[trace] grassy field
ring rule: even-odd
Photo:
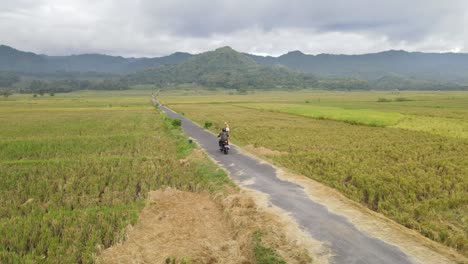
[[[135,222],[144,204],[144,199],[148,191],[168,186],[191,191],[214,190],[230,181],[210,160],[201,160],[180,166],[179,160],[189,154],[193,148],[177,127],[173,127],[150,103],[147,92],[83,92],[47,97],[34,98],[30,95],[14,95],[7,99],[0,99],[0,231],[0,263],[93,263],[97,247],[108,247],[121,239],[127,225]]]
[[[414,229],[426,236],[454,248],[463,254],[468,256],[468,158],[468,92],[403,92],[396,94],[388,92],[323,92],[319,91],[279,92],[259,92],[246,95],[238,95],[228,92],[180,91],[161,94],[160,100],[174,110],[201,124],[213,122],[212,130],[217,131],[227,120],[231,127],[231,136],[234,143],[255,148],[263,147],[274,151],[256,153],[277,164],[338,189],[347,196],[373,210],[380,212],[406,226]]]
[[[310,106],[298,104],[284,104],[258,103],[253,104],[241,104],[235,105],[248,108],[293,114],[296,115],[310,117],[317,119],[324,119],[340,121],[352,124],[358,124],[372,126],[379,126],[383,127],[397,124],[400,119],[402,119],[402,115],[398,113],[385,112],[381,112],[373,110],[361,109],[345,109],[336,107],[318,106]]]

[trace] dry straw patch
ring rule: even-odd
[[[285,219],[263,209],[254,201],[258,199],[245,191],[229,190],[229,194],[215,194],[186,192],[173,189],[154,191],[149,193],[146,207],[142,211],[138,222],[134,227],[130,227],[124,242],[103,251],[99,257],[97,262],[106,263],[163,263],[170,259],[180,263],[187,259],[191,263],[255,263],[252,238],[255,231],[261,230],[264,235],[262,241],[269,247],[276,249],[279,255],[288,263],[308,263],[312,261],[306,248],[313,248],[317,244],[308,243],[308,239],[294,224],[290,225]]]
[[[202,160],[206,158],[205,154],[204,153],[201,149],[196,148],[191,151],[190,155],[183,159],[180,159],[179,162],[181,166],[186,167],[190,165],[193,161],[198,160]]]
[[[256,147],[250,144],[243,147],[246,151],[250,152],[256,155],[263,156],[274,156],[287,155],[288,153],[288,152],[273,150],[262,146]]]
[[[114,246],[104,251],[101,256],[101,262],[106,263],[163,263],[168,259],[175,258],[178,263],[185,259],[193,263],[251,263],[250,258],[241,242],[234,239],[234,231],[225,223],[222,207],[212,200],[209,194],[185,192],[172,189],[150,192],[147,204],[140,215],[139,222],[129,232],[126,241],[119,245]]]

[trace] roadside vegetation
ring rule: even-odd
[[[129,91],[125,92],[84,92],[37,98],[27,95],[16,95],[0,102],[0,123],[4,124],[0,128],[0,263],[93,263],[100,249],[107,248],[122,240],[129,224],[135,225],[149,191],[169,187],[191,192],[212,192],[232,188],[232,184],[223,171],[205,157],[194,159],[186,159],[195,148],[182,133],[178,123],[155,110],[146,94]]]
[[[256,232],[254,235],[254,250],[256,258],[258,262],[258,264],[286,264],[286,263],[275,251],[270,248],[266,247],[262,242],[262,236],[261,232]]]
[[[201,124],[212,122],[211,131],[218,131],[225,120],[230,123],[232,141],[238,145],[264,149],[263,157],[279,165],[328,185],[339,190],[348,197],[395,220],[405,226],[416,230],[425,236],[455,249],[466,256],[468,252],[468,225],[465,218],[468,213],[468,165],[466,157],[468,153],[467,123],[468,119],[468,95],[464,93],[413,92],[404,94],[378,93],[285,92],[273,93],[265,92],[246,96],[219,94],[195,94],[191,96],[179,96],[169,93],[160,100],[174,110]],[[364,122],[349,122],[350,118],[387,120],[387,116],[399,118],[378,127]],[[378,101],[379,97],[395,98],[404,96],[411,99],[383,103]],[[375,116],[375,112],[383,114]]]

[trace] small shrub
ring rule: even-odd
[[[248,94],[248,90],[245,88],[238,88],[237,91],[237,93],[241,95],[245,95]]]
[[[6,89],[2,89],[1,91],[0,89],[0,95],[1,95],[6,98],[8,98],[11,94],[12,96],[12,91]]]
[[[52,96],[55,96],[55,93],[51,93],[48,95]]]
[[[403,97],[399,97],[394,100],[400,102],[409,101],[413,101],[411,99]]]
[[[272,263],[279,264],[286,264],[286,262],[278,255],[276,251],[270,248],[265,246],[262,242],[262,234],[260,231],[256,231],[253,236],[254,250],[255,257],[257,261],[257,263],[261,264],[265,263],[266,264],[274,264]]]
[[[378,98],[377,102],[392,102],[392,100],[391,99],[383,98]]]
[[[448,239],[449,235],[447,231],[448,230],[443,229],[441,230],[440,230],[438,235],[439,241],[446,242]]]
[[[206,121],[204,124],[204,128],[207,129],[208,129],[214,124],[211,122]]]
[[[305,100],[306,105],[307,104],[311,102],[309,100]]]
[[[179,119],[173,119],[171,122],[172,126],[176,127],[180,127],[181,125],[181,120]]]
[[[33,97],[36,98],[37,96],[37,94],[33,94]]]

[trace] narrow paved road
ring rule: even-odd
[[[215,160],[228,171],[233,179],[239,183],[249,182],[247,187],[267,194],[271,203],[289,213],[299,224],[305,230],[315,239],[328,245],[332,252],[330,263],[363,264],[363,263],[376,264],[389,263],[387,264],[412,263],[409,258],[401,250],[378,239],[371,237],[360,231],[344,217],[329,212],[327,208],[311,200],[306,194],[301,186],[282,180],[277,177],[275,168],[265,163],[261,163],[255,159],[241,153],[234,146],[228,156],[219,151],[216,137],[184,117],[159,104],[156,100],[152,101],[170,117],[182,119],[182,127],[186,134],[196,140],[203,149]]]

